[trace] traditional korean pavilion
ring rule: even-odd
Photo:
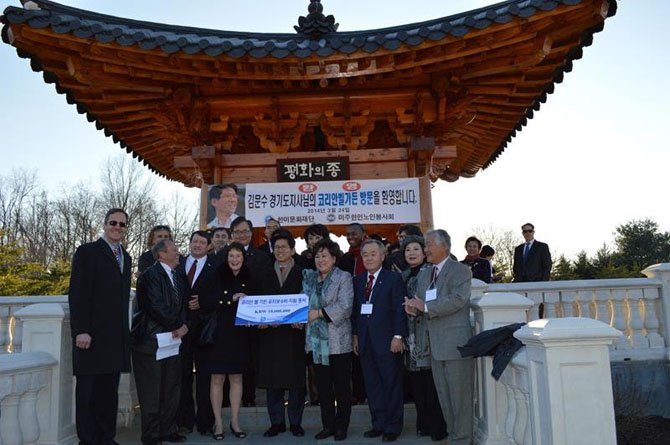
[[[31,65],[94,125],[150,169],[164,177],[206,190],[206,185],[224,182],[250,183],[277,182],[276,161],[286,159],[348,158],[351,179],[419,177],[421,181],[423,227],[431,227],[430,181],[469,178],[490,167],[543,104],[603,26],[605,20],[616,12],[616,0],[512,0],[447,17],[383,29],[339,32],[335,17],[324,15],[321,1],[311,0],[306,17],[299,17],[293,33],[232,32],[144,22],[73,8],[45,0],[22,1],[23,7],[7,6],[2,17],[2,41],[15,47],[19,56],[30,59]],[[377,231],[388,234],[395,230],[390,225]]]

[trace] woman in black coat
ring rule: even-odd
[[[200,305],[205,310],[218,312],[215,340],[207,352],[206,360],[208,369],[211,373],[210,396],[215,419],[214,436],[215,440],[222,440],[224,436],[221,409],[223,397],[223,385],[227,376],[230,384],[229,394],[231,411],[230,429],[237,438],[246,437],[239,424],[239,412],[242,395],[242,374],[251,364],[250,327],[235,326],[235,320],[239,299],[248,294],[254,295],[258,293],[253,285],[249,271],[245,263],[245,248],[240,243],[231,243],[227,250],[225,259],[220,268],[220,283],[221,289],[217,296],[201,296]]]
[[[482,243],[477,237],[472,236],[466,239],[465,247],[467,254],[466,258],[461,263],[471,268],[472,277],[490,284],[492,278],[490,262],[487,259],[480,257],[480,252],[482,247]]]
[[[267,406],[271,427],[264,433],[264,437],[273,437],[282,432],[286,431],[284,399],[286,390],[288,390],[288,403],[287,407],[290,429],[293,435],[299,437],[304,436],[304,431],[301,425],[305,395],[305,373],[306,357],[304,349],[305,337],[303,324],[260,326],[257,339],[259,356],[256,377],[257,387],[267,389]],[[265,294],[278,295],[301,294],[302,290],[302,268],[294,261],[295,241],[291,234],[284,230],[278,230],[273,234],[271,241],[275,260],[272,269],[263,280],[266,284]]]

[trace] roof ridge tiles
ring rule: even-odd
[[[473,29],[483,30],[495,23],[507,23],[514,17],[530,17],[540,10],[551,10],[561,5],[577,5],[585,0],[510,0],[457,14],[421,22],[399,25],[385,28],[328,33],[318,39],[312,39],[305,35],[284,33],[265,33],[218,30],[149,22],[108,15],[64,5],[48,0],[33,0],[41,9],[28,9],[12,6],[6,8],[2,17],[3,23],[21,24],[27,22],[33,28],[52,27],[56,33],[70,33],[78,38],[96,38],[99,42],[109,43],[115,40],[122,45],[135,45],[143,49],[152,49],[158,47],[171,54],[182,49],[189,54],[204,52],[210,55],[225,53],[232,57],[238,58],[246,54],[256,58],[271,56],[286,57],[283,51],[275,55],[272,50],[260,51],[270,40],[276,47],[279,42],[319,41],[319,45],[299,44],[293,49],[287,46],[288,52],[302,58],[317,54],[323,55],[325,48],[329,48],[329,53],[349,54],[358,50],[373,52],[380,48],[399,50],[403,45],[418,46],[427,39],[438,41],[448,36],[462,37]],[[616,10],[616,0],[608,0],[615,6],[611,9]],[[143,35],[137,36],[139,30]]]

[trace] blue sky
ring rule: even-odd
[[[650,217],[658,222],[663,230],[670,230],[669,180],[670,154],[665,136],[668,119],[670,55],[663,36],[670,13],[670,2],[659,0],[621,0],[617,15],[607,21],[603,32],[595,35],[594,42],[535,116],[491,167],[471,179],[461,179],[454,183],[439,182],[433,191],[435,225],[452,233],[455,254],[463,256],[462,244],[476,226],[490,226],[517,231],[521,242],[520,225],[529,220],[536,225],[536,237],[549,243],[554,253],[573,255],[583,249],[592,254],[605,242],[611,244],[615,227],[629,220]],[[121,149],[94,127],[47,84],[7,44],[0,45],[0,101],[3,111],[0,117],[0,175],[16,167],[36,168],[43,186],[54,189],[79,181],[96,180],[99,164]],[[299,15],[305,15],[309,0],[201,1],[62,1],[66,5],[137,19],[199,27],[247,31],[290,32]],[[342,31],[383,27],[435,18],[485,6],[491,1],[379,0],[323,0],[326,14],[334,14]],[[197,192],[173,183],[160,182],[166,194],[173,189],[184,190],[197,206]],[[19,1],[0,3],[4,7]]]

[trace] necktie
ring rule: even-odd
[[[369,303],[371,295],[373,287],[374,275],[370,274],[367,283],[365,293],[366,299]]]
[[[524,264],[527,260],[528,255],[530,248],[530,243],[526,243],[525,246],[523,254],[523,258]]]
[[[189,285],[192,286],[194,281],[196,269],[197,269],[197,260],[198,259],[194,260],[187,274],[188,282],[189,280]]]
[[[172,268],[171,273],[172,280],[174,295],[175,301],[179,301],[180,297],[179,287],[178,284],[176,271]]]
[[[119,245],[115,245],[113,249],[115,257],[121,271],[123,271],[123,265],[122,261],[121,250]]]
[[[437,266],[433,266],[432,272],[432,276],[431,281],[432,283],[436,283],[435,282],[437,278],[438,272],[438,268]]]

